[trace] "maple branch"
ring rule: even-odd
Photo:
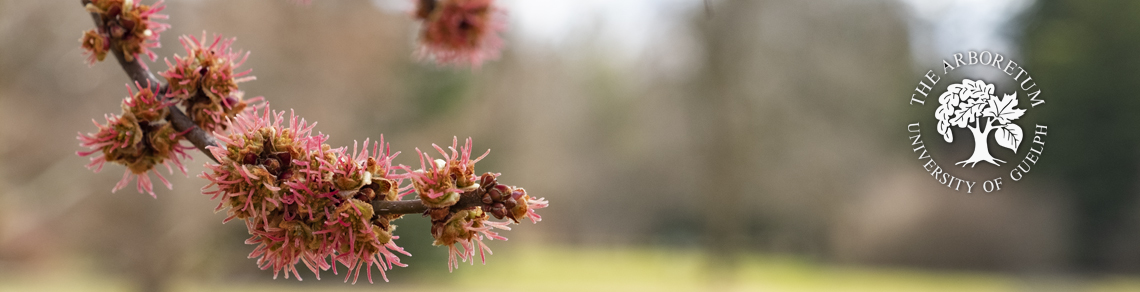
[[[168,107],[170,114],[166,117],[176,131],[187,133],[183,136],[200,151],[216,163],[220,161],[205,147],[218,145],[215,139],[195,124],[193,120],[174,104]],[[119,64],[131,80],[140,84],[146,84],[159,87],[155,92],[157,96],[164,96],[170,88],[154,76],[148,69],[144,67],[138,57],[131,61],[127,61],[123,52],[119,46],[111,45],[111,52],[115,57]],[[421,200],[409,200],[393,201],[373,200],[372,204],[377,215],[425,213],[428,209]],[[463,193],[459,202],[450,208],[468,209],[483,205],[478,194],[471,192]],[[98,13],[91,13],[94,22],[99,30],[103,30],[104,26],[102,19]],[[81,4],[86,6],[91,0],[81,0]]]
[[[168,109],[170,113],[166,118],[173,126],[176,131],[181,132],[186,132],[184,137],[189,141],[198,149],[213,161],[218,162],[211,152],[206,149],[207,146],[214,146],[218,144],[210,135],[198,127],[196,125],[190,117],[186,116],[184,112],[175,105],[170,105]],[[168,87],[156,78],[150,71],[146,69],[137,57],[128,62],[120,46],[110,45],[111,52],[120,65],[131,80],[140,85],[145,84],[148,86],[156,86],[159,88],[154,92],[159,96],[165,96]],[[104,24],[99,13],[90,13],[97,27],[100,31],[104,31]],[[81,0],[81,4],[85,6],[90,3],[90,0]],[[119,40],[111,39],[112,43]]]
[[[385,200],[373,200],[371,203],[376,214],[409,214],[424,213],[430,209],[419,200],[383,201]],[[465,209],[471,209],[475,207],[485,206],[481,200],[483,193],[479,189],[462,193],[458,202],[450,207],[453,212]]]
[[[395,201],[373,200],[371,203],[376,214],[405,214],[424,213],[429,209],[419,200],[405,200]]]

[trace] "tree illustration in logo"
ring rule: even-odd
[[[1016,108],[1018,103],[1016,94],[1006,94],[1001,99],[994,95],[994,85],[985,83],[981,80],[976,81],[965,79],[960,83],[949,85],[947,90],[939,98],[940,105],[935,112],[935,116],[938,120],[937,129],[947,143],[953,143],[952,127],[969,129],[973,135],[975,148],[973,154],[967,159],[954,164],[973,167],[979,162],[988,162],[997,166],[1006,162],[995,158],[989,153],[988,142],[991,131],[996,132],[995,137],[999,146],[1010,149],[1016,153],[1018,147],[1023,137],[1023,130],[1011,121],[1021,118],[1025,110]]]

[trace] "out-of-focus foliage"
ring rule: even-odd
[[[1065,187],[1065,196],[1074,213],[1070,240],[1074,262],[1082,268],[1097,270],[1140,271],[1140,210],[1137,179],[1140,175],[1140,112],[1140,97],[1132,87],[1140,83],[1140,56],[1134,52],[1140,47],[1140,3],[1133,1],[1105,1],[1039,0],[1035,10],[1028,19],[1023,45],[1029,66],[1035,73],[1034,77],[1049,96],[1049,106],[1044,107],[1046,118],[1058,126],[1050,128],[1049,162],[1041,164],[1041,170],[1049,173]]]

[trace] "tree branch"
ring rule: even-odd
[[[373,200],[371,203],[376,214],[405,214],[424,213],[429,209],[421,201],[417,200],[386,201],[383,200]]]
[[[216,146],[217,142],[207,133],[196,125],[193,120],[174,104],[168,107],[170,113],[166,119],[172,123],[175,130],[187,133],[184,137],[192,143],[199,150],[216,163],[220,162],[205,147],[210,146]],[[138,57],[131,61],[127,61],[123,53],[118,46],[111,45],[111,52],[115,57],[119,64],[132,81],[158,88],[155,92],[157,96],[165,96],[165,93],[169,88],[144,67]],[[374,200],[372,204],[377,215],[424,213],[428,208],[419,200],[386,201],[380,200]],[[482,204],[476,194],[469,192],[463,194],[459,202],[450,208],[468,209]],[[104,30],[104,25],[101,16],[97,13],[90,13],[98,30]],[[80,0],[84,7],[91,2],[88,0]]]
[[[215,162],[219,161],[205,148],[208,146],[213,146],[217,145],[216,141],[207,133],[201,129],[180,109],[175,104],[168,107],[170,113],[166,119],[173,124],[175,131],[187,133],[184,137],[209,158]],[[160,96],[164,96],[168,88],[148,70],[144,68],[138,57],[131,61],[127,61],[123,52],[119,46],[111,45],[111,52],[130,79],[140,85],[146,84],[152,87],[158,87],[155,91],[156,95]],[[97,13],[91,13],[93,20],[100,31],[105,31],[104,25],[101,16]],[[81,4],[85,6],[91,1],[88,0],[81,0]],[[111,41],[115,42],[119,40],[112,39]]]
[[[425,213],[429,208],[419,200],[383,201],[385,200],[373,200],[371,203],[376,214],[408,214]],[[450,207],[453,212],[465,209],[469,209],[485,205],[481,202],[482,193],[478,190],[466,192],[462,194],[458,202]]]

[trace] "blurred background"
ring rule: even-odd
[[[217,203],[200,194],[203,154],[196,154],[188,177],[173,175],[174,190],[156,188],[157,200],[129,189],[110,193],[124,168],[112,164],[96,175],[84,167],[75,135],[96,130],[88,120],[118,111],[127,77],[113,61],[86,66],[77,39],[93,23],[77,1],[0,1],[0,291],[338,291],[343,290],[634,291],[1140,291],[1140,204],[1137,200],[1140,159],[1140,97],[1126,86],[1140,83],[1140,2],[1121,0],[936,0],[708,0],[501,0],[511,19],[502,58],[475,70],[444,68],[412,59],[417,26],[409,15],[411,0],[317,1],[305,7],[290,1],[166,1],[172,29],[163,35],[159,57],[183,52],[175,36],[206,31],[239,38],[234,47],[253,52],[246,64],[259,79],[241,86],[248,96],[265,96],[275,109],[294,109],[338,146],[383,135],[401,155],[397,163],[414,164],[413,149],[450,142],[453,136],[474,138],[476,149],[493,149],[478,171],[502,172],[500,179],[553,202],[539,225],[523,224],[505,234],[511,241],[494,241],[488,263],[446,272],[446,249],[430,246],[429,221],[414,215],[398,222],[399,244],[415,255],[404,260],[411,266],[388,272],[391,283],[347,285],[329,271],[320,282],[303,270],[304,281],[277,279],[257,268],[242,223],[220,224],[225,215],[211,212]],[[905,104],[921,75],[952,53],[987,49],[1011,57],[1032,72],[1049,103],[1030,112],[1050,126],[1046,152],[1024,181],[1006,184],[1000,193],[956,193],[933,182],[910,151],[904,125],[924,116]],[[166,70],[160,59],[150,69]]]

